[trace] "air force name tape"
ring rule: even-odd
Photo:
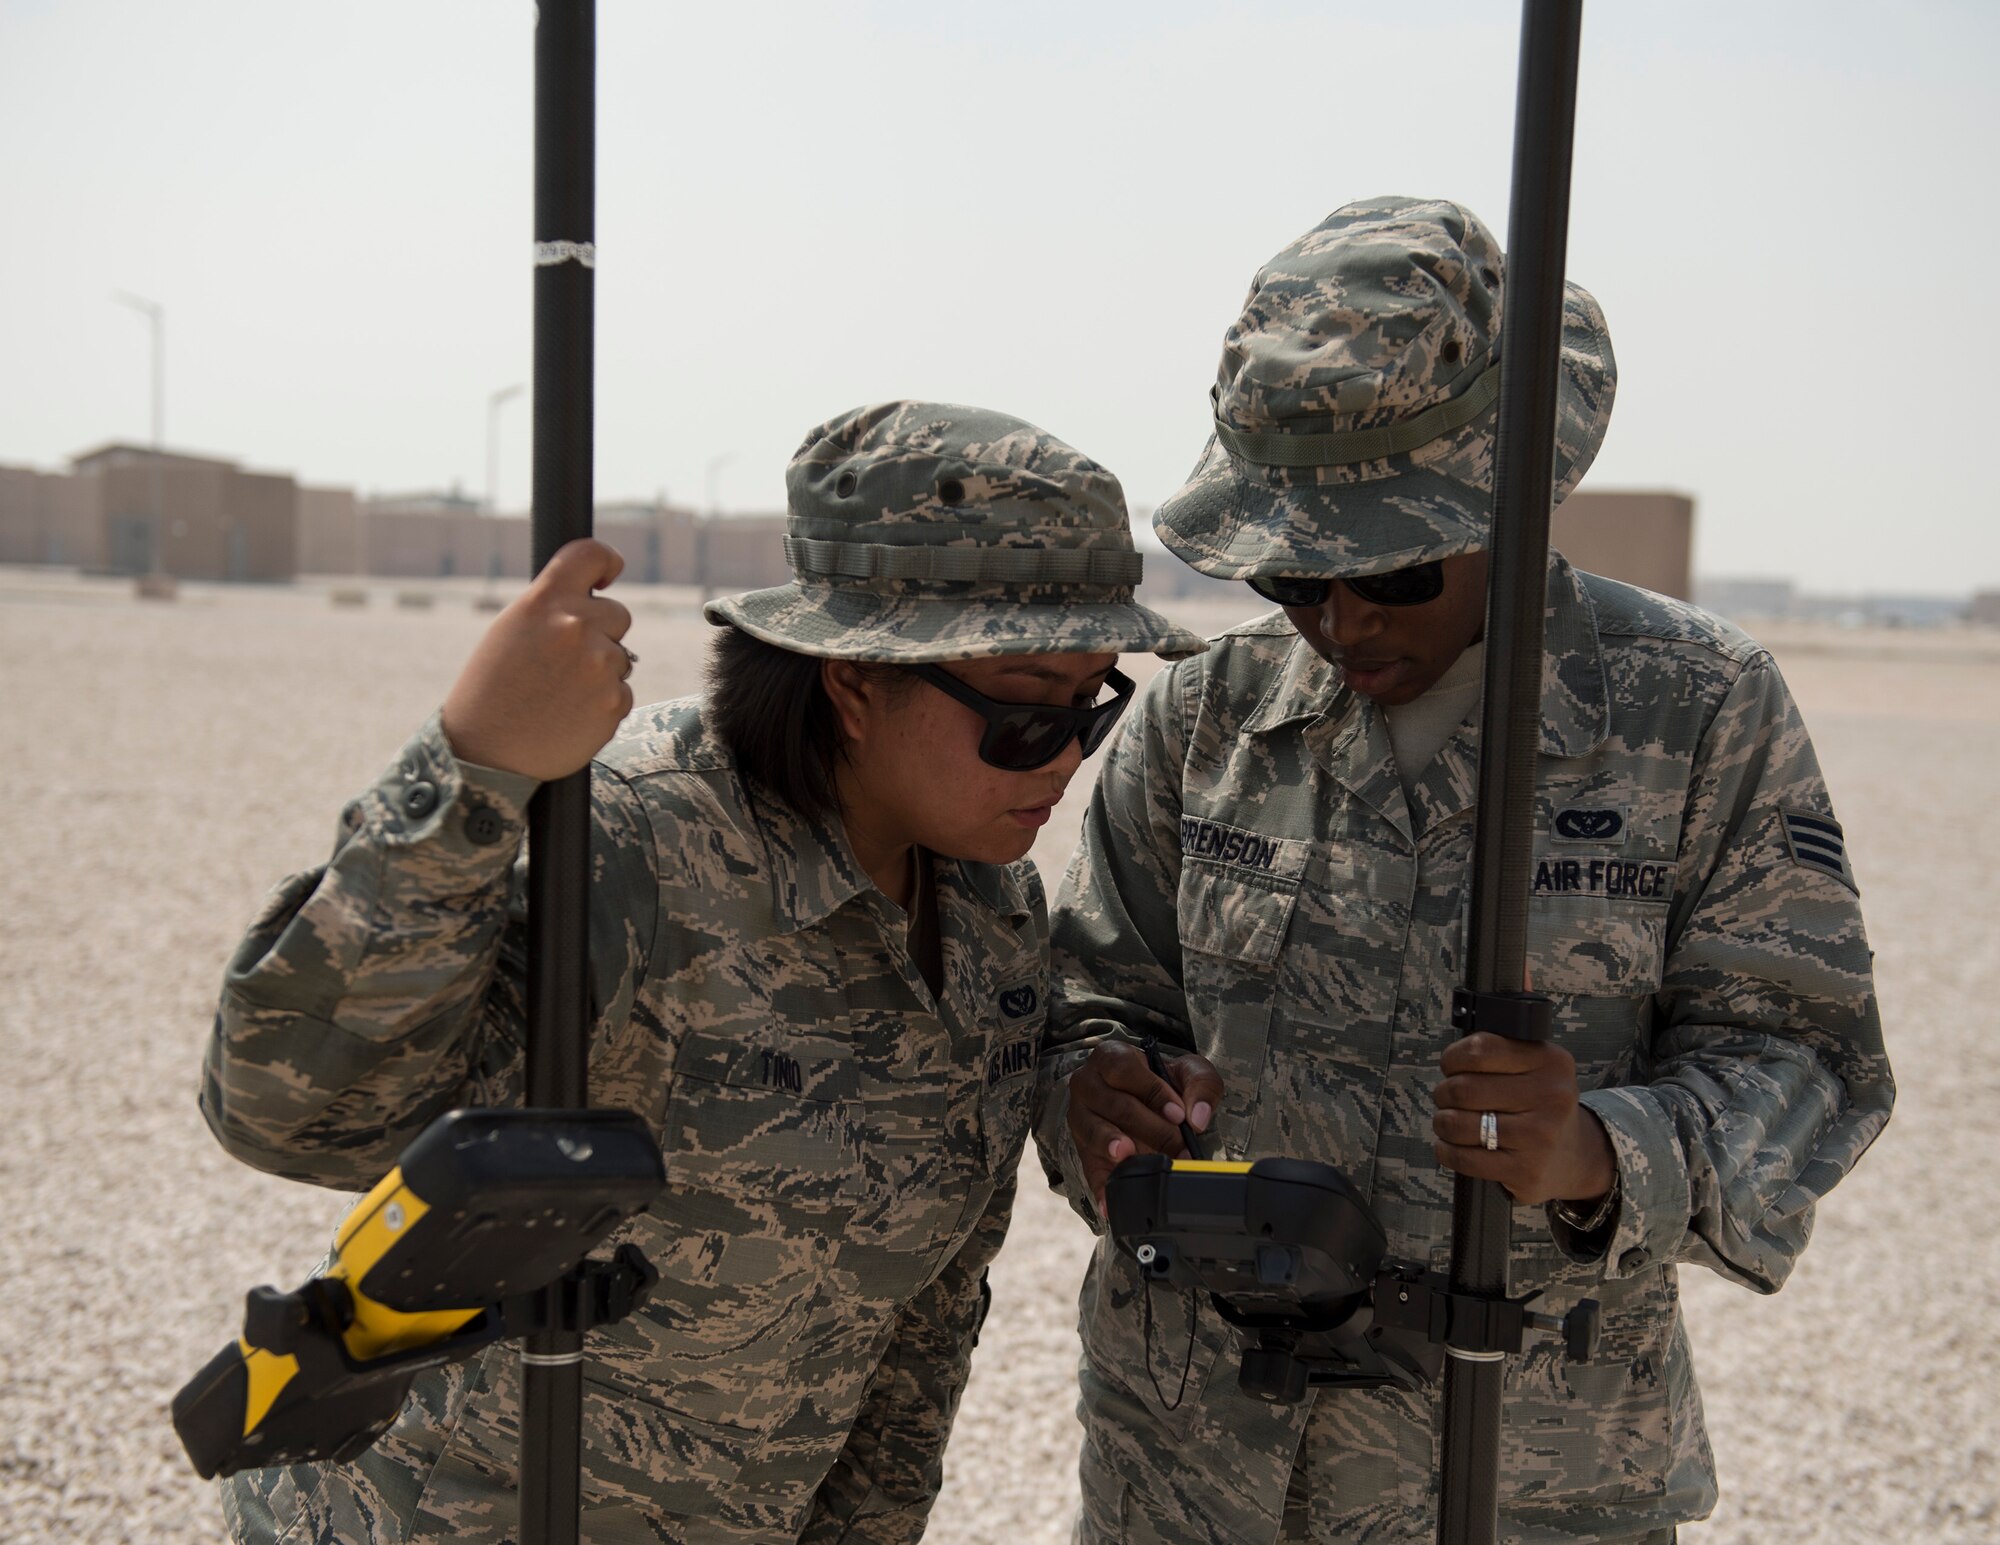
[[[1029,1071],[1036,1066],[1036,1040],[1032,1036],[1015,1040],[992,1053],[989,1059],[988,1084],[995,1085]]]
[[[1597,897],[1665,903],[1672,898],[1675,866],[1668,862],[1569,857],[1553,853],[1537,858],[1532,887],[1534,897]]]
[[[1831,817],[1813,813],[1787,810],[1782,812],[1785,838],[1794,863],[1827,875],[1858,894],[1858,888],[1847,860],[1842,829]]]

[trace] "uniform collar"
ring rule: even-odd
[[[1569,758],[1580,757],[1596,749],[1609,736],[1610,718],[1609,692],[1595,608],[1576,571],[1558,554],[1552,554],[1549,572],[1542,686],[1543,731],[1541,749],[1544,754]]]
[[[1018,924],[1031,918],[1032,914],[1017,886],[1003,867],[961,859],[945,862],[941,867],[955,872],[967,890],[981,901],[989,911],[1007,918],[1011,923]]]
[[[763,843],[775,910],[789,933],[817,926],[857,896],[876,888],[854,855],[838,817],[809,822],[780,801],[746,789],[746,800]],[[1033,915],[999,866],[965,860],[942,860],[938,877],[947,883],[954,872],[963,888],[989,911],[1019,923]]]
[[[774,908],[787,933],[814,927],[859,895],[873,888],[873,883],[854,856],[836,816],[823,821],[808,821],[786,804],[757,789],[745,787],[746,803],[763,843]]]
[[[1542,684],[1542,732],[1540,749],[1544,754],[1567,758],[1585,755],[1607,738],[1609,723],[1609,696],[1594,608],[1574,570],[1559,554],[1550,554]],[[1324,721],[1359,730],[1363,718],[1377,717],[1374,707],[1339,684],[1336,670],[1298,638],[1243,728],[1245,734],[1265,733],[1299,721]]]

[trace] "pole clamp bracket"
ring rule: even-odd
[[[1482,1031],[1497,1034],[1513,1040],[1543,1042],[1551,1040],[1554,1030],[1554,1003],[1550,997],[1530,992],[1482,992],[1464,987],[1454,988],[1450,1011],[1451,1026],[1462,1037]]]
[[[1479,1357],[1520,1352],[1527,1331],[1560,1334],[1572,1361],[1589,1362],[1597,1350],[1601,1308],[1595,1299],[1582,1299],[1562,1318],[1531,1311],[1539,1291],[1516,1298],[1457,1290],[1444,1273],[1405,1266],[1388,1266],[1377,1275],[1371,1296],[1375,1324],[1418,1334],[1449,1351]]]
[[[659,1273],[635,1244],[622,1244],[611,1259],[586,1259],[567,1274],[535,1292],[506,1300],[503,1316],[509,1336],[552,1331],[582,1334],[623,1319],[644,1303],[659,1280]]]

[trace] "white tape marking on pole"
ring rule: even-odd
[[[536,242],[534,252],[534,262],[536,267],[557,265],[570,261],[576,261],[586,268],[594,269],[596,261],[595,243],[566,241]]]

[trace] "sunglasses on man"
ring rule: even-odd
[[[979,714],[986,722],[978,753],[983,761],[1002,770],[1025,772],[1045,766],[1059,757],[1073,739],[1079,741],[1086,758],[1099,747],[1134,695],[1135,683],[1116,668],[1109,672],[1104,682],[1115,694],[1109,701],[1085,708],[1001,702],[987,697],[935,664],[913,664],[904,668]]]
[[[1246,583],[1261,597],[1283,607],[1308,608],[1324,605],[1335,582],[1342,583],[1366,602],[1387,607],[1416,606],[1436,599],[1443,591],[1442,560],[1435,560],[1380,574],[1345,577],[1338,581],[1325,578],[1278,576],[1249,578]]]

